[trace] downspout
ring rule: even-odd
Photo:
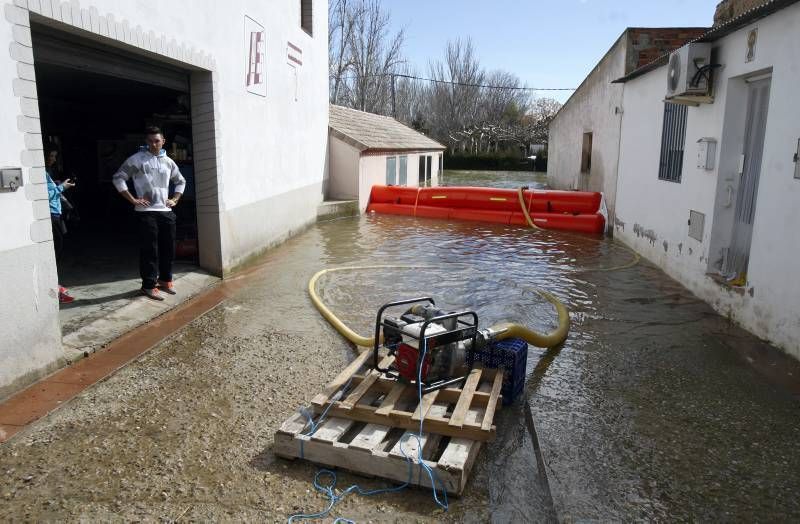
[[[618,138],[618,148],[616,160],[616,165],[614,181],[613,196],[613,209],[608,211],[608,232],[609,236],[613,237],[616,220],[616,209],[618,198],[618,190],[619,186],[621,146],[622,136],[621,132],[624,115],[624,92],[626,83],[622,83],[622,91],[620,99],[620,103],[615,109],[619,111]]]

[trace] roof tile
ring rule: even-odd
[[[330,117],[329,126],[332,130],[345,137],[357,147],[362,150],[378,149],[383,150],[444,150],[445,146],[410,128],[390,117],[374,114],[331,104],[329,113]]]

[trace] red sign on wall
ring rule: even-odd
[[[245,84],[248,92],[261,96],[266,96],[265,59],[266,37],[265,31],[263,26],[249,17],[245,16],[245,24],[244,28],[245,36],[245,48],[247,53],[246,72],[246,80]]]

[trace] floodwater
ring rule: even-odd
[[[447,308],[477,310],[482,326],[510,320],[545,332],[555,327],[555,310],[534,292],[539,288],[552,292],[569,308],[573,326],[564,346],[548,352],[531,347],[526,397],[500,417],[498,441],[490,445],[479,463],[473,489],[482,491],[496,521],[517,521],[523,518],[546,519],[555,512],[559,520],[685,520],[767,520],[800,518],[800,455],[795,450],[800,438],[800,373],[797,364],[732,324],[648,262],[621,271],[597,271],[629,263],[632,254],[614,241],[481,223],[433,221],[391,216],[370,216],[358,220],[320,225],[315,232],[326,245],[327,265],[418,264],[428,267],[415,270],[360,271],[332,276],[323,285],[325,300],[363,333],[369,333],[374,306],[393,299],[430,294]],[[503,174],[498,185],[512,188],[541,175]],[[465,185],[471,177],[445,175],[445,181]],[[355,250],[338,240],[348,226]],[[779,368],[780,378],[766,376],[757,369],[760,361],[762,369]],[[474,178],[484,183],[492,176],[483,172]],[[460,507],[471,508],[473,499],[467,497]],[[526,424],[525,407],[530,409],[532,424]],[[532,446],[540,447],[540,455],[532,454]]]
[[[526,393],[497,416],[498,437],[481,452],[464,496],[451,502],[450,513],[437,512],[428,492],[417,490],[371,498],[348,497],[332,514],[361,520],[504,522],[572,520],[676,520],[797,521],[800,517],[800,455],[795,451],[800,440],[800,366],[733,325],[646,261],[623,271],[602,271],[629,262],[631,253],[611,240],[499,225],[372,215],[320,223],[268,253],[222,304],[153,350],[150,354],[64,407],[55,416],[0,448],[0,471],[11,471],[0,518],[135,520],[279,520],[297,511],[322,509],[326,502],[310,488],[315,467],[277,460],[270,451],[272,434],[284,419],[341,369],[354,353],[312,307],[305,289],[309,277],[322,268],[387,265],[404,267],[352,270],[328,274],[319,282],[319,295],[351,328],[371,335],[376,308],[392,300],[429,294],[444,308],[476,310],[482,326],[510,320],[544,332],[555,328],[556,312],[535,290],[549,290],[569,308],[573,327],[564,346],[550,350],[530,348]],[[492,173],[445,173],[446,183],[516,186],[542,180],[542,174],[510,173],[495,181]],[[374,487],[381,482],[343,474],[340,483],[357,481]]]
[[[440,185],[449,186],[476,186],[506,188],[510,188],[515,189],[522,186],[527,186],[533,189],[540,189],[546,187],[546,173],[542,172],[514,171],[491,171],[469,170],[445,170],[440,180]]]

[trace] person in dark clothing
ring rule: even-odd
[[[123,198],[134,206],[139,218],[140,258],[139,265],[142,282],[141,293],[154,300],[165,300],[159,290],[169,294],[176,294],[173,284],[172,268],[175,252],[176,215],[172,210],[177,204],[183,194],[186,182],[174,161],[167,156],[163,147],[165,143],[163,134],[158,127],[149,127],[145,134],[147,146],[127,159],[112,178],[113,184]],[[128,179],[132,181],[136,197],[129,192],[127,184]],[[172,198],[168,197],[170,181],[174,184],[174,192]]]
[[[58,184],[53,179],[55,164],[56,166],[58,151],[53,148],[48,148],[45,153],[45,170],[51,219],[57,270],[61,262],[61,256],[63,251],[64,237],[67,231],[65,223],[62,214],[62,207],[61,198],[64,191],[75,186],[72,180],[68,179]],[[69,295],[68,290],[59,283],[59,303],[66,303],[72,302],[75,299]]]

